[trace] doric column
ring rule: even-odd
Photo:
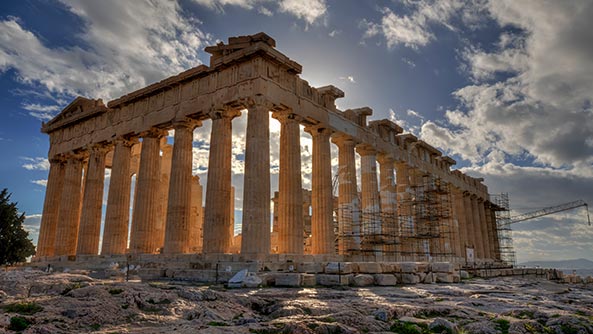
[[[248,108],[246,135],[244,189],[243,204],[241,253],[245,255],[253,255],[257,256],[270,254],[270,157],[269,134],[269,105],[264,101],[257,101]]]
[[[165,238],[165,233],[167,217],[167,212],[169,200],[170,182],[173,153],[173,149],[172,145],[167,144],[167,137],[162,137],[160,145],[161,154],[160,159],[160,178],[159,193],[157,203],[157,215],[156,226],[154,236],[157,247],[164,250]]]
[[[55,157],[50,160],[50,167],[46,189],[43,211],[36,253],[36,257],[53,256],[55,250],[56,230],[58,222],[58,217],[60,208],[64,177],[64,161],[62,157]]]
[[[229,209],[230,213],[229,214],[229,225],[230,245],[231,249],[233,249],[234,243],[234,238],[235,216],[235,187],[231,185],[231,191]]]
[[[75,255],[79,226],[82,193],[81,189],[82,183],[83,155],[70,155],[66,161],[64,176],[63,190],[61,194],[55,243],[55,255]]]
[[[350,136],[343,134],[332,135],[332,142],[337,145],[339,150],[338,155],[338,217],[339,225],[338,248],[339,254],[346,254],[360,250],[361,237],[360,224],[360,201],[357,188],[355,152],[355,142]]]
[[[471,197],[471,203],[472,219],[474,242],[474,250],[476,255],[476,259],[484,259],[482,236],[480,222],[480,217],[478,203],[478,199],[476,195],[472,194]]]
[[[203,230],[203,253],[226,253],[230,252],[231,238],[229,234],[231,185],[232,128],[232,119],[241,114],[237,110],[226,109],[224,110],[216,110],[211,113],[212,124],[211,129],[210,147],[205,205],[205,214]]]
[[[399,232],[401,244],[401,254],[404,260],[413,260],[415,241],[413,237],[416,229],[412,214],[411,195],[409,190],[410,184],[410,168],[406,162],[398,162],[396,165],[396,179],[397,201],[397,215],[400,229]]]
[[[101,224],[105,168],[105,160],[107,152],[111,149],[111,145],[101,144],[97,144],[90,148],[90,154],[85,178],[84,191],[77,248],[77,254],[90,255],[98,255]]]
[[[500,241],[498,235],[498,228],[496,218],[496,211],[492,209],[491,209],[489,213],[490,213],[491,228],[493,241],[493,252],[495,260],[501,261],[500,245]]]
[[[465,213],[465,219],[467,232],[467,236],[465,248],[469,248],[473,249],[474,253],[474,259],[478,258],[477,257],[477,251],[475,246],[476,244],[476,239],[474,231],[474,224],[473,222],[474,218],[473,214],[472,205],[471,195],[467,191],[463,193],[463,210]],[[467,250],[464,251],[467,252]]]
[[[294,114],[287,112],[278,112],[273,115],[280,122],[281,126],[280,138],[279,179],[278,218],[278,253],[283,254],[303,254],[304,251],[302,203],[301,157],[300,142],[300,130],[298,121],[294,118]]]
[[[380,241],[382,233],[382,224],[380,215],[381,211],[378,185],[376,165],[376,153],[375,149],[367,145],[361,145],[356,149],[361,158],[361,184],[362,230],[362,246],[363,251],[370,252],[369,255],[377,255],[381,250]]]
[[[106,255],[125,254],[127,249],[131,185],[130,165],[131,161],[131,147],[139,141],[120,138],[115,140],[115,146],[113,158],[105,219],[105,223],[101,254]]]
[[[490,245],[488,231],[488,224],[486,219],[485,208],[485,203],[483,199],[478,199],[478,206],[480,218],[479,222],[481,231],[483,255],[485,259],[492,259],[492,255],[490,253]]]
[[[391,156],[384,154],[379,154],[378,159],[380,166],[380,201],[381,215],[384,239],[386,245],[384,248],[385,253],[393,260],[399,260],[400,248],[398,233],[399,229],[397,215],[397,191],[395,183],[394,168],[394,160]]]
[[[488,241],[488,251],[491,259],[496,260],[495,239],[493,232],[494,232],[493,226],[492,213],[491,203],[488,201],[484,201],[485,211],[485,219],[487,231]]]
[[[453,186],[452,192],[453,202],[453,219],[457,221],[457,228],[452,232],[457,235],[455,246],[455,251],[456,255],[462,258],[466,257],[465,251],[465,247],[467,240],[468,235],[467,230],[465,218],[465,214],[463,202],[463,194],[461,190]]]
[[[333,222],[333,205],[330,144],[329,139],[331,134],[331,130],[315,126],[305,128],[305,130],[312,135],[313,150],[312,157],[312,201],[311,205],[312,209],[311,232],[312,238],[311,242],[312,254],[335,254]]]
[[[202,250],[202,232],[203,228],[202,205],[202,192],[203,190],[201,185],[199,176],[195,175],[196,176],[192,176],[191,187],[191,203],[190,226],[190,235],[189,239],[190,245],[190,253],[200,253]]]
[[[137,180],[133,215],[130,240],[130,253],[135,254],[149,254],[156,253],[158,248],[161,246],[156,236],[158,233],[157,215],[160,184],[160,140],[167,133],[160,129],[154,128],[141,134],[142,140],[142,145],[139,170]]]
[[[200,125],[198,122],[190,120],[182,120],[174,123],[175,134],[171,167],[167,214],[165,233],[164,253],[168,254],[189,253],[190,249],[191,225],[190,226],[191,204],[192,170],[192,154],[193,132],[194,128]]]

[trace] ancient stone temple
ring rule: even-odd
[[[273,39],[262,32],[255,35],[229,38],[228,42],[205,48],[211,55],[209,66],[202,65],[108,102],[79,97],[41,128],[50,138],[50,166],[36,261],[77,261],[121,257],[182,259],[228,261],[352,261],[444,261],[454,263],[495,263],[501,259],[496,224],[496,205],[490,202],[488,190],[482,181],[450,168],[457,162],[387,119],[368,121],[373,111],[367,107],[339,111],[334,102],[345,94],[335,86],[313,87],[300,77],[301,66],[277,50]],[[247,117],[242,225],[240,236],[233,236],[234,199],[231,181],[231,153],[233,119],[246,113]],[[191,174],[193,134],[205,120],[211,121],[210,143],[207,185]],[[281,124],[279,188],[270,190],[270,113]],[[312,137],[312,189],[303,191],[301,165],[301,125]],[[332,175],[330,147],[337,145],[339,163],[337,175]],[[111,169],[105,213],[102,206],[106,169]],[[360,158],[361,179],[357,180],[356,154]],[[167,144],[168,130],[174,130],[173,145]],[[276,190],[273,208],[270,200]]]

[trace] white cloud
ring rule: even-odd
[[[60,106],[56,105],[43,105],[36,103],[23,103],[21,106],[23,109],[28,110],[30,115],[42,121],[47,121],[52,119],[56,115],[58,110],[60,110]]]
[[[22,165],[22,167],[28,170],[49,170],[50,164],[48,159],[44,157],[36,157],[32,158],[28,157],[22,157],[21,159],[27,162]]]
[[[412,116],[420,119],[424,119],[424,116],[423,116],[417,112],[411,109],[408,109],[406,112],[408,116]]]
[[[196,21],[185,17],[178,3],[173,1],[161,2],[145,1],[141,3],[120,1],[82,2],[63,0],[62,4],[81,20],[81,31],[78,37],[89,47],[76,46],[53,48],[44,44],[43,37],[25,29],[18,19],[12,17],[0,22],[0,72],[12,68],[16,70],[18,80],[25,84],[38,85],[45,88],[54,96],[65,96],[67,101],[73,95],[83,95],[108,100],[199,64],[198,52],[203,46],[202,41],[209,38],[198,29]],[[36,117],[45,118],[45,114],[41,113]]]
[[[356,83],[355,79],[352,75],[348,75],[348,76],[339,77],[340,80],[347,81],[351,83]]]
[[[342,33],[342,31],[340,30],[332,30],[328,35],[333,38]]]
[[[37,180],[31,180],[31,182],[40,186],[46,187],[47,185],[47,179],[39,179]]]
[[[375,36],[380,34],[385,38],[388,49],[401,44],[407,47],[414,48],[425,46],[436,38],[432,30],[432,25],[440,25],[452,30],[457,30],[451,22],[453,17],[459,17],[463,22],[468,23],[476,22],[478,17],[482,11],[483,5],[481,1],[471,3],[460,0],[441,0],[429,1],[422,0],[418,1],[408,1],[404,2],[406,7],[403,14],[397,13],[390,8],[386,7],[382,9],[382,17],[380,23],[375,23],[362,20],[360,27],[364,29],[363,39]]]
[[[283,12],[289,13],[297,17],[297,18],[305,20],[308,24],[312,24],[321,18],[325,16],[327,10],[327,6],[324,0],[282,0],[280,3],[280,11]]]
[[[257,9],[259,13],[268,16],[272,16],[273,12],[268,7],[260,6],[264,4],[278,4],[277,10],[280,12],[289,14],[303,20],[308,24],[312,24],[323,18],[326,14],[327,10],[326,0],[282,0],[278,2],[267,0],[194,0],[195,2],[224,13],[224,6],[236,6],[248,10]]]
[[[521,28],[518,36],[509,36],[508,32],[501,35],[496,49],[489,53],[479,51],[468,54],[469,70],[478,83],[458,89],[454,94],[461,103],[461,110],[448,111],[445,116],[449,126],[456,130],[449,130],[453,137],[453,148],[465,159],[476,161],[470,154],[500,151],[513,157],[520,157],[526,154],[541,164],[578,171],[590,169],[593,164],[593,148],[589,144],[593,135],[593,111],[590,106],[593,93],[593,68],[591,64],[593,50],[586,41],[593,39],[593,23],[588,19],[593,13],[593,4],[586,1],[553,3],[497,1],[490,4],[491,16],[501,24]],[[435,124],[429,124],[423,133],[427,141],[439,141]],[[507,76],[497,81],[491,80],[497,72],[507,72]],[[459,141],[465,142],[463,150]]]

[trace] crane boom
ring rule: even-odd
[[[571,202],[562,204],[561,205],[553,206],[538,210],[511,217],[511,218],[508,224],[512,224],[544,216],[551,214],[569,210],[583,206],[587,209],[587,214],[588,224],[591,225],[588,210],[588,204],[581,200]]]

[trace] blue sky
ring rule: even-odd
[[[77,95],[109,100],[202,63],[209,63],[203,48],[230,37],[263,31],[276,39],[278,49],[303,66],[302,78],[317,86],[332,84],[344,90],[347,96],[337,102],[340,109],[368,106],[374,110],[373,119],[389,118],[456,159],[460,168],[472,176],[484,177],[491,193],[508,192],[517,213],[579,199],[593,203],[593,25],[593,2],[586,1],[437,0],[433,1],[277,0],[83,1],[59,0],[19,1],[0,2],[0,146],[4,158],[0,163],[0,187],[7,187],[28,217],[27,225],[36,239],[47,174],[48,137],[39,131],[41,123],[53,117]],[[585,212],[581,209],[514,226],[518,261],[585,257],[593,260],[593,228],[585,225]],[[209,124],[195,131],[194,168],[205,186]],[[242,118],[234,121],[234,178],[239,209],[242,195]],[[303,169],[306,186],[309,160],[307,135],[303,135]],[[277,148],[272,139],[272,167],[277,157]]]

